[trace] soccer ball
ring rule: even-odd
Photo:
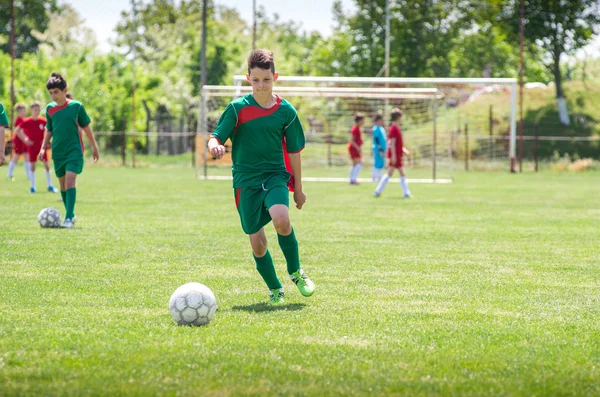
[[[202,284],[192,282],[183,285],[176,289],[170,299],[169,306],[172,317],[179,325],[192,325],[199,326],[208,324],[214,316],[217,308],[216,299],[212,291],[206,286]]]
[[[59,212],[54,208],[45,208],[39,213],[38,218],[38,222],[42,228],[55,228],[59,227],[61,220],[61,216]]]

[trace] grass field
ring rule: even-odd
[[[230,182],[193,180],[192,169],[128,169],[87,167],[78,184],[77,223],[75,230],[43,230],[36,223],[37,212],[48,205],[65,211],[57,196],[45,192],[29,196],[23,176],[16,183],[0,180],[0,200],[3,212],[0,231],[0,395],[98,396],[103,395],[318,395],[600,395],[600,186],[598,173],[556,174],[459,173],[452,185],[412,185],[414,200],[402,200],[399,183],[390,184],[380,200],[371,198],[372,185],[306,183],[308,202],[303,211],[291,210],[305,269],[318,286],[312,298],[303,298],[285,276],[285,266],[272,226],[268,230],[272,252],[287,292],[286,306],[274,308],[265,304],[268,294],[255,268],[234,208]],[[170,294],[180,285],[191,280],[207,284],[217,296],[220,307],[211,325],[201,328],[177,327],[167,311]]]

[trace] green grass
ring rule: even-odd
[[[36,224],[36,214],[49,205],[64,211],[55,194],[29,195],[22,177],[16,183],[0,180],[0,198],[4,215],[0,230],[0,396],[141,395],[445,395],[600,395],[600,304],[599,186],[597,173],[458,174],[453,185],[412,185],[414,199],[405,202],[395,181],[378,201],[371,197],[372,185],[306,183],[308,202],[303,211],[291,210],[304,266],[319,288],[313,297],[304,299],[286,278],[284,262],[272,227],[267,228],[273,255],[287,291],[286,306],[274,309],[264,304],[268,293],[254,267],[247,239],[241,232],[229,182],[193,180],[191,169],[128,169],[87,167],[78,184],[77,225],[74,230],[43,230]],[[168,312],[168,298],[179,285],[191,281],[206,283],[218,297],[219,309],[211,325],[201,328],[177,327]]]

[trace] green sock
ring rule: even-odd
[[[258,271],[267,285],[269,289],[277,289],[282,288],[282,285],[277,277],[275,270],[273,261],[269,251],[267,250],[266,254],[262,257],[259,258],[254,255],[253,256],[256,263],[256,267]]]
[[[293,228],[291,232],[288,236],[285,236],[278,234],[278,241],[281,249],[286,259],[288,273],[291,274],[299,270],[300,268],[300,261],[299,254],[298,245]]]
[[[74,211],[76,199],[76,188],[66,189],[66,212],[65,219],[69,219],[72,220],[74,215]]]
[[[66,191],[61,190],[60,192],[61,194],[62,200],[66,211],[67,209],[67,196]]]

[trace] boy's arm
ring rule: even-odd
[[[225,148],[217,138],[213,136],[209,139],[208,144],[208,149],[212,156],[218,159],[221,159],[225,153]]]
[[[399,139],[400,141],[400,145],[402,148],[403,155],[404,154],[408,155],[411,153],[406,148],[403,143],[403,138],[401,134]]]
[[[296,153],[289,153],[290,165],[292,169],[294,177],[294,200],[298,209],[302,208],[306,201],[306,196],[303,191],[302,183],[301,164],[301,151]]]
[[[358,152],[359,150],[360,152],[360,147],[356,141],[356,138],[354,134],[352,132],[351,136],[351,140],[352,144]]]
[[[212,133],[207,145],[212,156],[218,159],[222,158],[225,153],[224,143],[232,136],[238,122],[237,112],[233,104],[230,103],[220,117],[214,132]]]
[[[82,128],[91,144],[92,145],[93,157],[94,162],[97,162],[99,159],[99,152],[96,140],[94,135],[89,125],[86,126]]]
[[[45,133],[44,138],[38,157],[39,161],[44,161],[44,154],[52,136],[52,132],[47,129],[45,129]]]
[[[15,130],[15,134],[28,146],[32,146],[33,145],[33,141],[32,141],[25,135],[23,130],[21,127],[17,126]]]
[[[0,166],[4,165],[5,163],[5,130],[4,126],[0,125]]]
[[[397,159],[396,146],[396,138],[391,138],[390,141],[390,145],[391,157],[392,163],[396,163]]]

